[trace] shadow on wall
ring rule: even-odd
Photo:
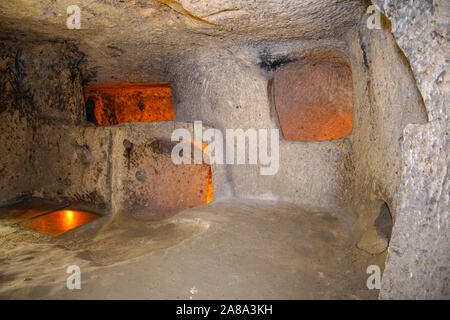
[[[380,207],[378,215],[373,225],[368,228],[359,241],[357,245],[358,248],[367,252],[371,254],[380,254],[386,251],[388,247],[390,241],[393,225],[393,221],[391,213],[389,208],[386,203],[382,203]]]

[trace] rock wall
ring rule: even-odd
[[[0,114],[0,171],[0,202],[9,202],[14,201],[22,196],[30,195],[32,192],[32,185],[28,178],[34,173],[31,164],[31,155],[30,144],[32,133],[27,119],[21,116],[20,111],[10,109]]]
[[[374,2],[382,12],[389,18],[392,25],[392,34],[408,60],[417,82],[418,87],[423,97],[428,113],[429,120],[432,121],[440,118],[448,119],[450,108],[448,101],[450,88],[449,81],[449,56],[450,46],[448,40],[450,13],[450,3],[445,0],[411,1],[375,0]]]
[[[210,166],[205,164],[175,166],[171,159],[171,132],[177,128],[185,128],[193,135],[193,125],[170,121],[164,122],[128,123],[121,125],[98,127],[86,121],[80,66],[83,57],[70,44],[47,42],[24,42],[20,44],[12,42],[4,42],[0,54],[1,75],[0,80],[1,93],[0,98],[0,151],[2,155],[0,162],[0,204],[11,202],[25,196],[35,196],[86,205],[92,210],[106,213],[133,212],[137,217],[158,219],[170,216],[188,207],[205,204],[207,199],[207,184]],[[222,195],[217,191],[217,199]],[[217,171],[213,165],[213,174]],[[170,148],[163,147],[168,143]],[[219,179],[215,184],[220,185]]]
[[[112,133],[110,129],[86,125],[76,125],[53,123],[46,123],[42,120],[35,128],[36,136],[31,141],[33,153],[33,162],[34,174],[27,178],[34,182],[34,190],[33,195],[49,199],[65,200],[89,205],[94,209],[101,211],[112,210],[111,201],[111,176],[113,151],[112,146]]]
[[[397,198],[402,175],[401,162],[402,156],[403,130],[409,123],[423,123],[427,121],[424,105],[409,66],[397,46],[384,21],[382,28],[370,30],[366,24],[368,16],[364,14],[358,27],[348,35],[349,48],[353,74],[355,122],[351,137],[352,147],[352,157],[355,168],[355,187],[353,195],[353,205],[358,215],[361,232],[369,231],[379,214],[383,202],[387,204],[394,219],[397,213]]]
[[[9,41],[2,41],[0,48],[0,109],[0,151],[2,155],[0,161],[1,180],[0,185],[0,202],[14,201],[18,197],[32,194],[37,182],[34,178],[40,170],[35,165],[35,151],[32,141],[42,141],[45,136],[40,136],[37,130],[41,121],[57,121],[63,123],[80,123],[84,115],[84,109],[81,103],[82,99],[81,74],[79,68],[82,57],[71,45],[56,42],[20,43]]]
[[[383,277],[380,298],[385,299],[450,299],[449,283],[450,249],[449,229],[450,231],[449,203],[450,185],[448,176],[449,156],[450,147],[448,135],[449,127],[447,121],[433,121],[423,125],[408,125],[404,131],[402,183],[399,192],[399,204],[386,264],[386,268]]]
[[[38,170],[33,178],[37,187],[34,194],[48,199],[66,200],[81,205],[85,205],[100,212],[116,214],[121,212],[130,213],[137,218],[148,219],[156,219],[167,218],[186,208],[206,204],[207,182],[209,166],[205,164],[193,165],[174,165],[171,159],[172,144],[170,140],[172,131],[178,128],[185,128],[193,135],[193,125],[169,121],[164,122],[126,123],[119,125],[98,127],[91,125],[78,125],[40,124],[37,130],[38,135],[48,137],[32,143],[35,153],[35,166]]]
[[[409,61],[420,91],[423,97],[430,122],[422,125],[410,125],[405,128],[402,149],[402,178],[398,201],[399,205],[395,222],[380,294],[381,299],[446,299],[450,297],[449,282],[450,274],[449,197],[450,190],[448,173],[450,148],[448,135],[449,129],[448,117],[449,113],[449,44],[448,40],[450,5],[446,0],[422,1],[374,1],[392,22],[392,34]]]
[[[173,148],[179,142],[171,142],[171,134],[176,129],[186,129],[193,138],[194,132],[192,124],[169,121],[163,122],[141,123],[126,123],[111,128],[112,138],[112,164],[111,189],[113,212],[116,213],[120,211],[131,213],[137,219],[158,219],[167,218],[187,208],[204,205],[208,202],[208,196],[209,188],[213,186],[208,186],[208,174],[212,168],[213,184],[216,186],[221,184],[216,178],[217,167],[213,165],[210,167],[207,163],[194,164],[192,157],[194,152],[191,147],[191,164],[181,164],[177,165],[172,162],[171,155]],[[215,192],[214,197],[220,198],[220,193]]]
[[[67,43],[43,42],[38,43],[26,42],[20,44],[8,43],[4,51],[14,57],[11,63],[12,76],[17,86],[24,90],[11,93],[9,100],[26,98],[27,107],[18,110],[33,110],[23,126],[26,133],[30,135],[22,138],[26,147],[17,148],[18,158],[28,161],[16,167],[5,159],[5,168],[15,175],[21,167],[24,174],[13,182],[23,186],[23,193],[39,195],[52,198],[66,198],[85,202],[94,201],[101,208],[108,209],[113,201],[109,192],[106,174],[110,169],[107,163],[113,154],[106,148],[110,143],[107,131],[94,128],[85,122],[80,67],[83,56]],[[279,129],[277,115],[273,102],[271,88],[273,73],[278,60],[301,59],[294,56],[311,47],[329,47],[331,42],[334,49],[342,50],[342,41],[310,41],[302,42],[288,41],[282,45],[268,43],[259,48],[249,45],[237,45],[230,49],[208,49],[188,51],[181,55],[179,63],[174,63],[169,73],[173,87],[176,119],[183,121],[204,120],[204,125],[225,129]],[[352,190],[352,168],[348,139],[307,143],[287,141],[280,137],[279,171],[274,176],[262,176],[258,165],[221,165],[214,170],[214,199],[232,197],[290,201],[307,206],[326,208],[337,208],[346,204]],[[4,187],[12,194],[0,198],[5,202],[18,196],[17,187],[9,187],[5,179]],[[20,140],[11,138],[16,129],[8,128],[4,137],[9,143]]]
[[[268,44],[263,48],[246,45],[231,47],[226,50],[218,49],[187,52],[180,62],[171,70],[175,112],[176,119],[182,121],[202,120],[206,124],[219,129],[225,134],[225,129],[279,129],[277,114],[272,101],[271,86],[274,68],[269,65],[278,65],[270,58],[280,55],[274,59],[288,62],[299,57],[293,57],[311,47],[310,43],[289,43],[280,47]],[[222,187],[235,197],[244,198],[288,201],[307,206],[327,208],[336,208],[344,205],[348,199],[352,184],[351,175],[352,165],[349,158],[350,148],[347,139],[319,142],[296,142],[283,139],[280,131],[279,152],[279,170],[273,175],[260,175],[260,169],[264,165],[224,165],[223,176],[220,180],[225,182]]]
[[[320,1],[314,6],[306,2],[290,1],[286,6],[279,1],[256,7],[253,1],[243,1],[237,10],[220,11],[221,2],[215,1],[208,21],[192,15],[182,15],[165,2],[133,5],[124,13],[125,3],[97,4],[93,0],[82,6],[86,19],[81,32],[65,29],[62,3],[46,8],[24,0],[18,5],[12,2],[5,3],[1,27],[15,35],[11,39],[33,38],[39,34],[44,39],[70,39],[78,41],[89,55],[89,78],[99,80],[145,81],[170,80],[173,84],[176,119],[180,121],[203,120],[206,125],[221,129],[278,128],[278,121],[271,94],[271,80],[277,67],[302,59],[302,51],[322,47],[347,53],[353,72],[355,123],[351,135],[339,140],[319,142],[299,142],[280,140],[280,169],[274,176],[260,176],[260,165],[238,165],[213,167],[215,196],[219,199],[229,197],[286,200],[302,205],[334,209],[352,203],[358,217],[361,236],[374,223],[383,203],[387,203],[395,221],[380,293],[380,298],[449,298],[449,240],[448,117],[449,113],[448,40],[449,5],[447,0],[408,1],[374,0],[390,21],[384,18],[382,30],[367,30],[367,15],[355,26],[361,1]],[[0,41],[0,176],[0,202],[4,203],[25,195],[40,195],[51,198],[93,202],[103,209],[114,212],[133,207],[124,201],[134,193],[150,207],[143,194],[155,190],[151,182],[133,181],[142,176],[141,167],[151,168],[153,161],[138,161],[129,171],[125,140],[142,148],[152,139],[167,139],[141,131],[157,127],[141,127],[139,137],[126,126],[99,128],[85,124],[80,67],[84,57],[69,43],[56,41]],[[184,0],[181,9],[208,14],[210,9]],[[353,26],[347,38],[348,48],[338,39]]]

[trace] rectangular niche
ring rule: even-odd
[[[322,51],[320,52],[308,52],[302,60],[288,64],[277,69],[274,76],[274,101],[283,137],[287,140],[294,141],[321,141],[339,139],[351,133],[353,126],[353,97],[352,74],[350,66],[346,59],[337,52]]]
[[[172,101],[172,92],[169,84],[121,84],[108,86],[100,85],[85,86],[84,91],[86,106],[86,112],[87,120],[100,126],[114,125],[131,121],[140,122],[163,121],[174,120],[174,109]]]

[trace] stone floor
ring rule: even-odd
[[[366,286],[366,268],[374,263],[384,269],[385,253],[373,256],[356,248],[352,232],[354,218],[346,212],[326,212],[302,209],[291,204],[268,202],[229,201],[225,202],[213,202],[208,205],[186,210],[168,220],[156,222],[137,221],[125,214],[114,216],[105,216],[58,236],[47,235],[7,222],[5,210],[0,210],[0,298],[5,299],[332,299],[376,299],[379,290],[368,290]],[[72,291],[66,288],[67,268],[71,265],[78,265],[81,271],[81,289]]]

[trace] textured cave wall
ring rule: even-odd
[[[394,219],[397,211],[397,201],[402,171],[401,162],[402,156],[403,130],[409,123],[424,123],[427,119],[423,102],[408,64],[398,48],[386,25],[380,30],[370,30],[366,25],[367,16],[363,16],[358,27],[350,33],[348,38],[353,74],[354,96],[354,128],[351,136],[352,146],[352,157],[355,168],[355,187],[353,197],[353,205],[358,215],[360,232],[370,232],[384,201],[388,206]]]
[[[83,56],[73,45],[63,42],[38,41],[34,42],[24,42],[2,41],[2,50],[7,68],[3,71],[10,87],[14,89],[13,93],[3,92],[2,96],[9,97],[13,107],[23,112],[25,116],[38,120],[43,119],[75,124],[81,123],[84,118],[84,109],[82,105],[83,97],[80,68]],[[2,104],[2,109],[7,104]]]
[[[448,119],[450,106],[448,102],[449,96],[449,54],[450,46],[448,42],[450,14],[450,3],[446,0],[410,1],[376,0],[373,1],[384,14],[390,19],[392,26],[392,33],[394,37],[410,63],[417,82],[418,87],[423,97],[428,112],[429,120]]]
[[[33,139],[31,144],[34,151],[34,176],[25,178],[35,180],[33,194],[48,199],[63,200],[86,206],[101,213],[115,214],[123,212],[131,214],[138,218],[149,219],[159,219],[166,218],[186,208],[206,204],[206,184],[209,166],[205,165],[173,165],[170,155],[172,147],[170,140],[172,131],[177,128],[185,128],[192,133],[192,124],[185,123],[169,122],[127,123],[114,126],[75,125],[38,123],[35,135],[46,139]]]
[[[106,213],[131,212],[140,217],[159,219],[172,215],[186,208],[206,203],[206,188],[209,169],[207,165],[187,165],[175,166],[170,159],[171,147],[155,148],[153,142],[170,143],[172,131],[176,128],[187,128],[192,133],[192,125],[173,122],[128,123],[123,125],[98,127],[86,121],[80,66],[82,57],[72,45],[45,41],[40,43],[28,42],[17,43],[4,42],[0,53],[1,77],[0,150],[2,154],[0,161],[0,204],[7,203],[24,196],[34,196],[86,205],[91,209]],[[133,146],[127,153],[126,140]]]
[[[20,43],[9,41],[0,41],[0,69],[1,73],[0,82],[0,151],[2,155],[0,161],[0,170],[2,178],[0,182],[0,202],[12,201],[23,195],[29,195],[33,193],[38,182],[37,175],[40,169],[36,165],[36,151],[33,141],[38,141],[45,138],[38,131],[39,124],[43,122],[50,122],[55,121],[67,123],[80,123],[84,114],[84,110],[81,106],[82,97],[81,76],[78,66],[81,61],[81,57],[73,47],[65,43],[49,42],[36,42]]]
[[[22,196],[39,196],[52,199],[91,202],[105,209],[110,201],[104,175],[107,171],[105,159],[109,155],[91,153],[92,149],[103,151],[108,139],[108,133],[92,127],[84,127],[85,113],[80,66],[83,56],[71,44],[55,42],[20,42],[4,41],[2,48],[2,80],[1,105],[2,111],[0,115],[2,159],[2,173],[0,203],[12,201]]]
[[[23,182],[27,176],[31,175],[31,168],[30,141],[32,133],[26,113],[23,109],[30,108],[23,99],[19,99],[20,88],[17,80],[16,61],[16,57],[17,53],[6,50],[4,42],[0,48],[0,145],[0,196],[1,202],[13,201],[17,198],[30,192],[30,185]]]
[[[277,128],[276,115],[268,88],[274,67],[293,58],[288,55],[317,45],[342,47],[342,41],[337,40],[351,28],[360,14],[360,0],[287,1],[283,0],[257,3],[247,0],[231,1],[111,1],[89,0],[79,4],[82,14],[81,30],[66,29],[67,6],[73,4],[67,0],[57,2],[21,0],[2,3],[0,26],[9,33],[11,38],[23,41],[31,39],[64,39],[75,42],[80,50],[86,54],[84,77],[93,83],[112,82],[139,82],[168,81],[173,82],[176,113],[180,111],[179,120],[205,120],[206,124],[223,129],[230,127],[229,123],[235,122],[237,128]],[[335,207],[346,202],[352,190],[350,147],[347,139],[320,143],[306,143],[288,142],[281,139],[280,144],[280,171],[274,177],[261,177],[257,167],[241,165],[232,167],[220,166],[215,173],[218,190],[214,193],[218,198],[236,195],[244,198],[277,199],[321,207]],[[296,47],[297,39],[309,39]],[[263,46],[258,48],[251,47],[259,43]],[[56,185],[52,190],[64,189]],[[52,116],[58,117],[56,110]]]
[[[6,109],[0,115],[0,151],[1,155],[0,160],[0,203],[15,201],[18,197],[29,195],[32,191],[32,185],[28,177],[32,175],[33,171],[31,165],[30,142],[32,135],[27,119],[21,115],[20,111],[16,110]],[[4,77],[1,81],[5,80]]]
[[[441,298],[449,296],[449,253],[448,104],[448,37],[449,5],[447,0],[408,1],[374,0],[392,22],[392,33],[401,50],[397,49],[391,35],[386,29],[369,31],[365,26],[366,16],[348,38],[350,59],[353,73],[355,120],[354,132],[348,138],[325,142],[290,142],[280,139],[280,170],[277,175],[261,177],[257,165],[221,166],[215,170],[214,188],[218,198],[230,197],[288,200],[303,205],[335,208],[346,203],[352,194],[362,233],[370,226],[383,202],[387,202],[395,220],[380,298]],[[68,30],[65,26],[65,10],[70,1],[39,1],[22,0],[2,2],[0,27],[17,39],[64,39],[78,42],[80,49],[87,54],[87,77],[97,81],[172,81],[177,119],[183,121],[204,120],[206,124],[220,129],[231,128],[279,128],[270,90],[270,81],[275,67],[300,59],[294,55],[316,45],[343,49],[333,41],[323,42],[319,39],[339,38],[355,25],[360,14],[361,0],[288,1],[280,0],[263,3],[241,0],[233,3],[226,1],[85,1],[81,7],[84,17],[82,30]],[[121,191],[141,193],[154,187],[135,180],[137,171],[123,172],[125,138],[139,145],[147,143],[129,132],[127,126],[101,129],[84,124],[80,67],[81,56],[71,45],[61,42],[22,42],[0,41],[0,153],[0,202],[11,201],[21,195],[33,194],[54,198],[96,202],[100,206],[114,211],[128,206]],[[152,163],[143,161],[136,164],[150,167]],[[297,42],[291,39],[309,39],[315,41]]]
[[[3,180],[4,187],[11,193],[1,198],[4,203],[24,193],[51,198],[94,203],[101,209],[111,209],[112,198],[110,194],[110,160],[112,153],[107,129],[102,130],[85,123],[80,70],[81,55],[69,44],[43,41],[39,43],[29,42],[7,44],[4,51],[13,57],[9,63],[11,80],[20,91],[3,94],[6,100],[22,99],[26,105],[16,109],[27,117],[19,116],[24,134],[19,138],[12,136],[21,132],[17,127],[4,129],[5,146],[12,144],[17,151],[17,157],[4,158],[4,168],[11,173],[11,178]],[[195,50],[182,57],[182,63],[176,64],[171,72],[177,118],[184,121],[204,120],[204,124],[222,129],[231,128],[278,128],[276,111],[273,105],[270,83],[276,59],[296,60],[295,54],[316,46],[315,42],[288,43],[280,46],[272,45],[261,48],[239,45],[230,50]],[[214,171],[214,199],[226,198],[235,195],[241,198],[249,198],[292,201],[303,205],[326,208],[335,208],[345,204],[352,189],[350,147],[347,139],[314,143],[285,141],[281,136],[279,172],[273,176],[261,176],[259,167],[254,165],[218,166]],[[323,48],[331,44],[342,49],[342,43],[329,41],[321,44]],[[19,143],[20,138],[25,143],[22,148]],[[23,186],[23,192],[18,192],[19,186]],[[5,120],[1,125],[10,125]]]
[[[399,194],[399,205],[388,253],[385,271],[383,275],[380,299],[450,299],[449,273],[450,259],[449,218],[449,203],[450,185],[448,175],[449,159],[448,155],[450,148],[448,134],[449,129],[448,125],[439,121],[435,121],[422,125],[408,125],[404,132],[403,177]]]
[[[381,288],[380,298],[387,299],[448,299],[450,295],[450,237],[449,232],[450,228],[449,202],[450,186],[448,174],[450,148],[448,135],[449,129],[448,117],[449,113],[449,45],[448,41],[450,6],[446,0],[422,1],[374,1],[392,22],[392,34],[409,61],[420,91],[423,97],[430,122],[422,125],[409,125],[404,131],[404,141],[402,145],[402,179],[399,192],[398,207]]]
[[[111,210],[111,163],[113,155],[111,130],[101,127],[39,122],[35,129],[36,134],[32,141],[34,175],[28,177],[34,181],[34,195],[45,198],[86,204],[100,211]]]
[[[273,69],[270,64],[277,65],[273,60],[281,59],[285,63],[298,58],[294,56],[311,47],[308,43],[289,43],[278,47],[270,44],[263,48],[254,48],[243,45],[231,47],[226,50],[219,49],[188,52],[183,58],[183,63],[177,64],[171,72],[176,119],[182,121],[202,120],[208,125],[221,129],[225,136],[225,129],[241,128],[245,130],[252,128],[278,129],[277,116],[272,101],[270,86],[270,80],[273,76]],[[242,198],[289,201],[307,206],[327,208],[335,208],[343,205],[348,199],[352,183],[351,176],[350,147],[347,139],[319,142],[296,142],[283,140],[280,133],[280,161],[278,174],[262,176],[260,172],[261,165],[223,165],[220,180],[226,182],[220,187],[227,189],[222,192]]]
[[[152,82],[167,81],[167,70],[176,59],[179,52],[191,48],[205,47],[210,49],[219,48],[225,49],[239,40],[245,43],[264,40],[308,39],[312,40],[338,38],[354,25],[359,16],[360,0],[278,0],[264,1],[242,0],[85,0],[75,3],[71,0],[2,0],[1,4],[0,19],[0,27],[7,35],[21,39],[63,39],[76,42],[82,52],[86,53],[89,77],[96,82],[122,81],[127,82]],[[77,5],[81,8],[82,21],[80,30],[70,30],[66,28],[67,7],[71,5]]]
[[[173,147],[179,142],[171,142],[172,132],[176,129],[185,129],[194,137],[193,124],[173,121],[166,121],[162,122],[136,123],[125,123],[118,126],[111,127],[112,137],[112,163],[111,180],[112,212],[116,214],[121,212],[130,213],[137,219],[154,220],[167,218],[187,208],[206,204],[207,194],[207,181],[210,168],[212,172],[215,199],[222,197],[218,187],[221,183],[216,174],[217,166],[204,163],[198,164],[188,164],[177,165],[172,162],[171,155]]]

